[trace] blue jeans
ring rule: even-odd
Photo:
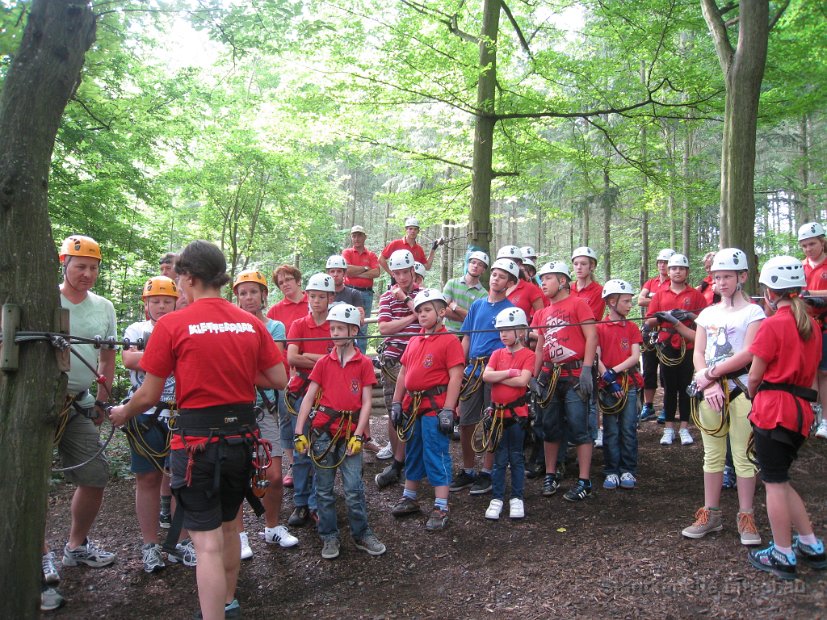
[[[371,316],[374,294],[374,290],[367,291],[359,290],[359,292],[362,297],[364,313],[365,320]],[[359,337],[356,338],[356,346],[364,353],[366,353],[367,347],[367,325],[360,326]]]
[[[503,500],[505,491],[505,472],[507,465],[511,466],[511,498],[523,499],[524,481],[525,477],[524,444],[524,431],[521,422],[514,422],[504,430],[503,435],[496,451],[492,476],[492,498]]]
[[[337,471],[341,472],[345,499],[351,533],[355,540],[360,540],[370,533],[367,521],[366,503],[362,478],[362,453],[346,457],[346,441],[339,441],[322,459],[321,457],[330,445],[330,433],[323,433],[313,441],[312,449],[315,456],[326,467],[315,466],[316,492],[319,519],[318,531],[322,540],[338,538],[338,532],[334,490],[334,485]],[[337,469],[332,467],[344,457]]]
[[[604,475],[628,473],[636,476],[638,456],[637,423],[637,389],[629,388],[627,396],[627,402],[625,407],[619,414],[613,415],[603,414],[603,437]]]
[[[294,450],[294,463],[293,467],[294,487],[294,506],[299,507],[306,506],[312,510],[316,510],[316,496],[313,473],[313,466],[310,457],[306,454],[300,454]],[[308,420],[303,430],[303,434],[309,437],[310,427],[310,420]],[[303,398],[298,398],[295,407],[297,411],[300,409]],[[290,441],[292,445],[292,435]]]

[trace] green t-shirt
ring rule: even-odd
[[[473,302],[479,299],[487,296],[487,292],[480,282],[475,287],[469,287],[464,276],[448,281],[443,289],[443,293],[449,305],[453,302],[467,311]],[[446,318],[444,324],[448,330],[456,332],[460,331],[462,323],[457,321],[451,320]]]

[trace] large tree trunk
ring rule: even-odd
[[[51,331],[59,304],[56,253],[51,234],[47,198],[49,169],[55,138],[66,103],[75,90],[85,53],[95,39],[95,19],[90,6],[73,0],[34,0],[21,44],[13,60],[0,95],[0,239],[0,303],[20,305],[21,330]],[[46,343],[20,344],[18,369],[0,373],[0,472],[0,497],[4,497],[0,533],[0,592],[0,618],[35,618],[39,616],[40,557],[45,524],[50,459],[58,399],[62,402],[66,378],[58,370],[53,349]]]

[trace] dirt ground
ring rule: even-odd
[[[541,495],[541,480],[526,480],[526,517],[522,522],[498,521],[487,521],[483,515],[491,496],[471,497],[467,491],[451,494],[451,522],[445,531],[431,534],[424,529],[425,516],[394,520],[389,511],[401,494],[401,487],[378,491],[372,480],[384,464],[367,455],[364,468],[370,524],[389,551],[382,557],[372,558],[352,547],[342,503],[338,508],[343,551],[335,562],[321,559],[319,537],[309,528],[293,529],[301,544],[291,549],[269,546],[257,535],[262,528],[249,508],[245,518],[255,557],[242,565],[237,595],[246,618],[271,616],[329,618],[420,618],[553,617],[699,617],[811,618],[827,616],[827,575],[801,566],[798,580],[786,583],[750,567],[736,531],[737,491],[723,491],[724,531],[699,540],[684,539],[680,533],[703,502],[700,432],[692,430],[696,443],[690,447],[657,445],[661,427],[650,421],[640,427],[639,487],[632,491],[602,489],[602,454],[596,450],[592,468],[595,496],[576,505],[563,500],[561,492],[548,499]],[[119,555],[115,565],[102,569],[62,568],[60,589],[67,600],[66,606],[43,617],[90,618],[190,618],[198,606],[194,570],[175,564],[152,576],[142,572],[138,529],[134,513],[134,482],[122,475],[109,486],[92,538]],[[794,483],[804,497],[819,536],[827,536],[827,442],[812,438],[804,447],[793,471]],[[60,482],[53,487],[47,539],[52,548],[60,551],[65,541],[72,488]],[[770,539],[763,488],[758,487],[755,510],[763,539]],[[384,418],[372,419],[374,437],[386,437]],[[424,510],[430,509],[432,490],[425,485],[419,499]],[[283,519],[292,511],[291,491],[286,489]],[[570,472],[561,491],[574,483]],[[453,443],[455,464],[460,445]]]

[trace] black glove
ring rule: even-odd
[[[439,247],[440,243],[440,239],[438,239],[434,241],[432,245],[432,251],[434,251]]]
[[[439,431],[447,435],[453,435],[454,415],[453,410],[444,407],[438,414],[438,427]]]
[[[529,382],[528,386],[530,391],[538,397],[542,397],[544,391],[542,387],[537,378],[532,377]]]
[[[691,321],[696,319],[697,315],[682,309],[673,309],[670,313],[674,318],[681,322],[686,321]]]
[[[392,402],[390,417],[392,425],[396,428],[399,427],[403,417],[402,406],[401,402]]]
[[[592,376],[591,375],[591,367],[587,368],[583,368],[580,375],[578,389],[580,395],[583,400],[587,401],[591,398],[594,389]]]
[[[659,311],[654,314],[654,317],[660,321],[669,323],[674,325],[680,322],[679,319],[674,316],[669,312],[665,311]]]

